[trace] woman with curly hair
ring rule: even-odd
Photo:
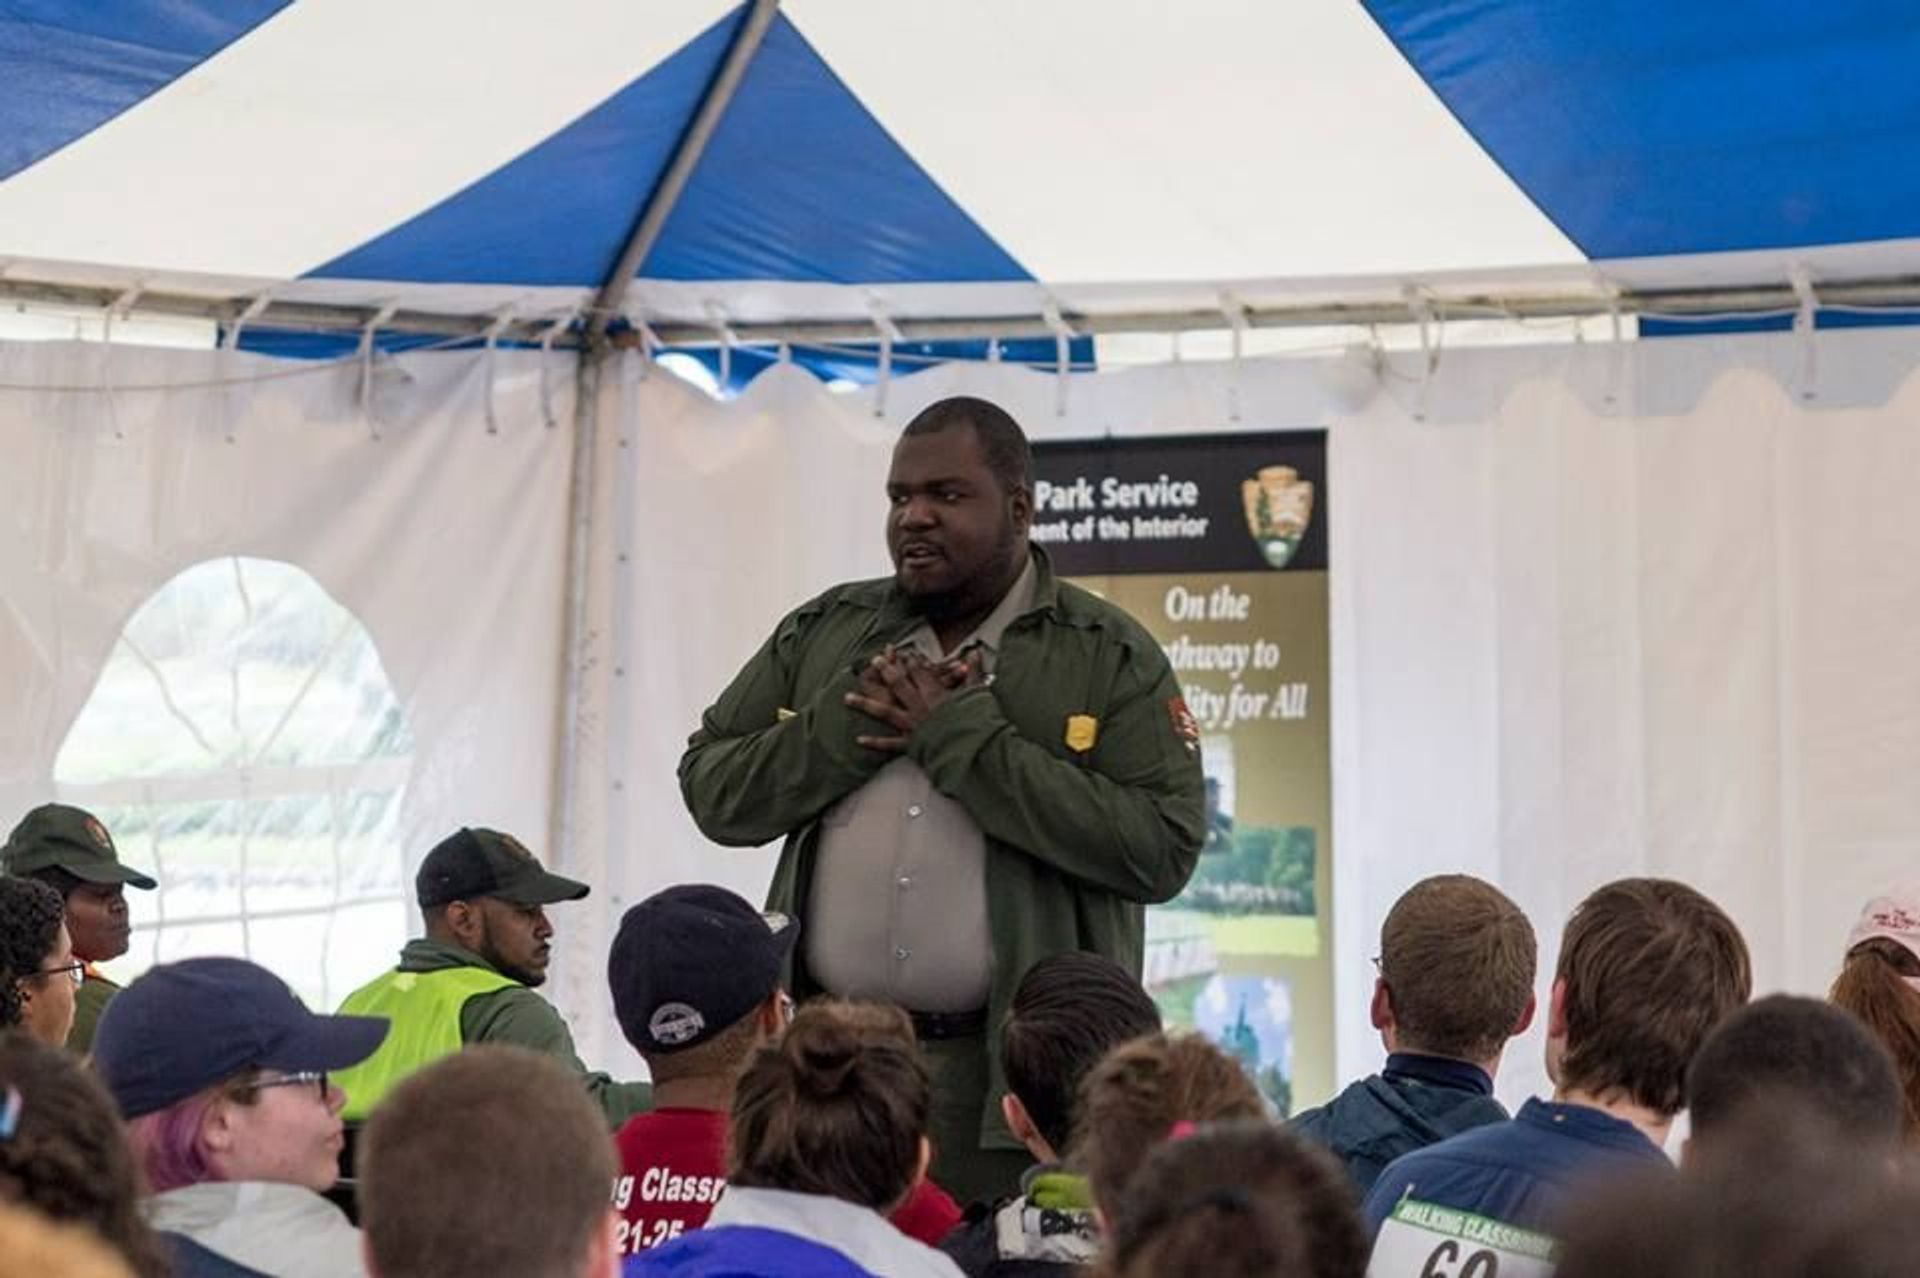
[[[70,1054],[16,1030],[0,1034],[0,1201],[30,1208],[46,1218],[86,1226],[116,1250],[138,1278],[161,1278],[169,1272],[158,1240],[139,1215],[140,1185],[126,1137],[112,1102],[99,1082]]]
[[[75,997],[85,966],[74,958],[60,896],[45,884],[7,875],[0,878],[0,1028],[18,1026],[55,1048],[64,1044],[75,1017]]]

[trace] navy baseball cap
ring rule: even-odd
[[[799,931],[798,922],[782,914],[763,914],[738,895],[717,885],[672,886],[631,907],[623,917],[609,955],[608,976],[618,1021],[627,1040],[643,1054],[662,1055],[695,1047],[739,1022],[778,989]]]
[[[289,1072],[341,1070],[364,1060],[378,1048],[390,1029],[387,1018],[314,1014],[276,975],[254,963],[238,958],[208,957],[157,966],[135,980],[109,1002],[98,1025],[92,1051],[95,1067],[126,1120],[157,1112],[252,1068]]]
[[[416,876],[416,899],[423,909],[479,897],[494,897],[520,906],[539,906],[584,898],[590,891],[588,885],[547,871],[529,850],[511,836],[488,829],[463,827],[428,851]]]

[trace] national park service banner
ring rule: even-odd
[[[1194,877],[1178,899],[1148,911],[1145,979],[1170,1026],[1196,1027],[1237,1055],[1283,1113],[1295,1109],[1294,1097],[1322,1099],[1333,1091],[1333,1020],[1331,998],[1331,839],[1325,433],[1305,431],[1038,444],[1033,539],[1047,548],[1059,573],[1126,609],[1159,640],[1171,661],[1198,731],[1208,793],[1208,834]]]

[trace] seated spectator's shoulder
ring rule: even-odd
[[[262,1272],[234,1262],[180,1233],[162,1231],[158,1235],[167,1251],[172,1278],[272,1278]]]
[[[782,1231],[755,1226],[738,1225],[714,1227],[686,1234],[661,1246],[635,1254],[623,1263],[622,1278],[857,1278],[879,1278],[837,1250]]]
[[[1468,1207],[1487,1173],[1506,1167],[1510,1162],[1501,1130],[1509,1124],[1501,1123],[1477,1128],[1394,1159],[1382,1170],[1365,1198],[1364,1211],[1370,1230],[1376,1231],[1400,1199],[1412,1193],[1426,1200],[1445,1201],[1451,1206]]]
[[[959,1223],[939,1244],[939,1248],[970,1278],[985,1278],[998,1256],[996,1216],[1004,1202],[997,1204],[974,1202],[966,1208]]]
[[[466,1001],[461,1011],[462,1038],[465,1043],[502,1043],[552,1054],[572,1050],[571,1034],[557,1009],[535,990],[517,984],[474,996]]]

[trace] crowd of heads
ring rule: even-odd
[[[1597,1184],[1557,1234],[1560,1274],[1874,1274],[1904,1271],[1920,1202],[1909,1164],[1920,1063],[1920,927],[1898,897],[1874,901],[1850,940],[1829,999],[1752,995],[1752,961],[1733,919],[1700,892],[1671,880],[1639,878],[1602,885],[1570,912],[1540,1008],[1545,1068],[1559,1100],[1632,1115],[1650,1132],[1687,1111],[1682,1170]],[[44,1272],[160,1278],[173,1262],[140,1204],[168,1191],[215,1182],[263,1182],[329,1192],[339,1176],[344,1096],[327,1075],[366,1059],[387,1032],[386,1021],[311,1013],[277,977],[242,959],[200,958],[155,966],[116,998],[84,1058],[60,1046],[73,1019],[74,971],[125,946],[121,885],[0,878],[0,1278],[37,1256],[66,1257]],[[1026,971],[997,1030],[1004,1125],[1039,1161],[1083,1177],[1096,1246],[1083,1271],[1107,1278],[1193,1273],[1360,1278],[1373,1241],[1347,1168],[1322,1145],[1281,1123],[1239,1060],[1199,1034],[1163,1026],[1159,1006],[1131,972],[1094,953],[1062,952]],[[606,968],[618,1022],[665,1097],[702,1095],[725,1112],[725,1184],[820,1197],[888,1216],[927,1180],[935,1084],[911,1017],[893,1005],[816,999],[794,1009],[785,984],[798,926],[713,886],[669,888],[625,913]],[[621,1170],[604,1115],[552,1059],[511,1047],[462,1050],[394,1086],[359,1137],[356,1187],[366,1272],[392,1278],[498,1271],[544,1278],[611,1274],[621,1261],[607,1190]],[[1493,1073],[1536,1017],[1537,938],[1525,914],[1493,886],[1449,874],[1414,884],[1383,919],[1370,1017],[1389,1052],[1444,1058]],[[534,985],[545,975],[551,934],[541,907],[579,886],[547,875],[511,839],[465,830],[466,854],[422,869],[427,925]],[[434,876],[478,864],[513,901],[449,880],[443,901],[428,900]]]

